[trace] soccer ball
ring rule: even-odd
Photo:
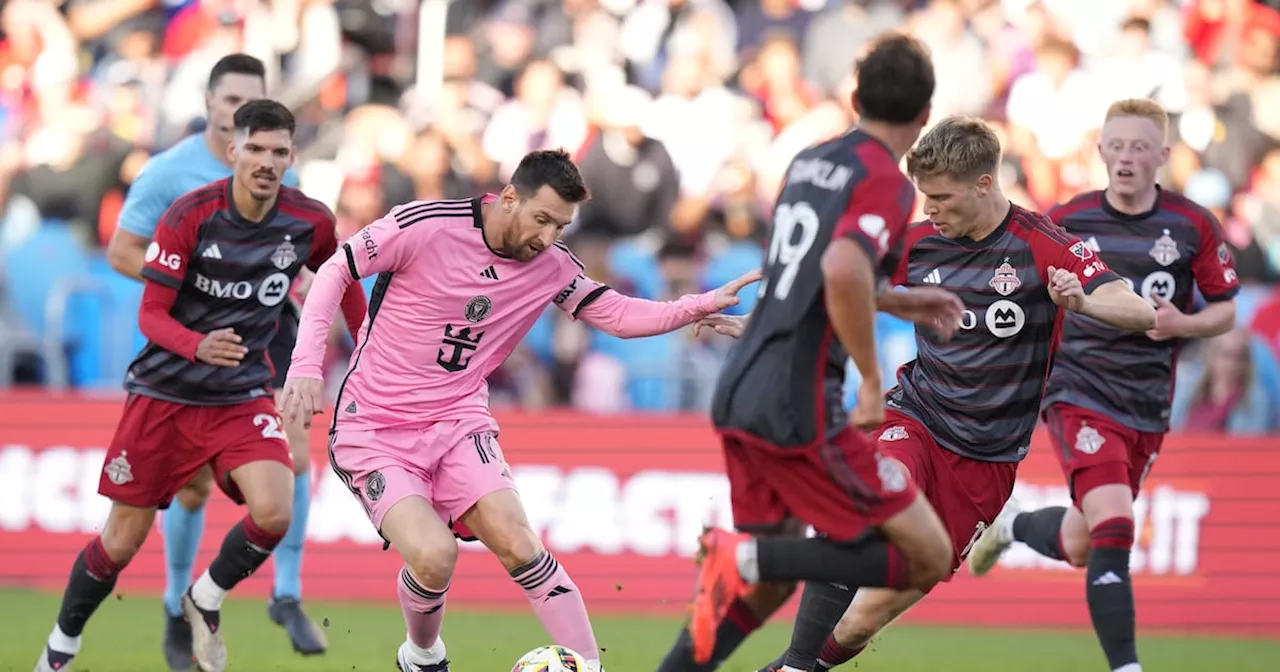
[[[587,672],[586,660],[579,654],[567,648],[560,646],[551,645],[537,648],[524,655],[512,668],[512,672]]]

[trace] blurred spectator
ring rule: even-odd
[[[1175,394],[1171,423],[1176,430],[1195,432],[1266,433],[1275,430],[1276,400],[1270,397],[1259,381],[1250,347],[1250,336],[1247,330],[1237,329],[1206,341],[1202,361],[1192,359],[1182,362],[1176,378],[1180,388]]]

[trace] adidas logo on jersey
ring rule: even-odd
[[[213,259],[223,259],[217,243],[213,243],[200,255],[204,258]]]
[[[928,273],[923,279],[923,282],[927,284],[940,284],[941,278],[939,270],[935,268]]]
[[[490,279],[494,280],[498,280],[498,276],[493,266],[489,266],[480,273],[481,276]]]

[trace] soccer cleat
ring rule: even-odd
[[[190,587],[184,595],[182,604],[184,613],[191,626],[193,656],[201,672],[225,672],[227,658],[227,654],[220,627],[220,612],[216,610],[206,610],[195,604]]]
[[[719,529],[712,529],[705,532],[698,541],[703,552],[692,614],[688,626],[693,645],[694,661],[701,666],[710,662],[715,648],[717,628],[726,616],[731,604],[746,592],[748,586],[739,573],[736,554],[738,546],[750,536]]]
[[[990,528],[985,529],[974,545],[967,559],[969,570],[974,576],[983,576],[991,570],[1003,554],[1015,541],[1012,528],[1014,519],[1023,511],[1018,501],[1011,496]]]
[[[429,650],[439,658],[439,662],[427,664],[414,662],[414,656],[407,642],[402,643],[397,654],[397,669],[401,672],[450,672],[449,662],[445,657],[445,647],[442,639],[437,639],[436,644]]]
[[[327,649],[327,639],[324,633],[307,615],[303,610],[298,599],[290,597],[273,597],[268,606],[268,614],[271,620],[285,629],[296,652],[303,655],[323,654]]]
[[[34,669],[34,672],[64,672],[69,669],[70,663],[74,657],[74,654],[68,654],[52,650],[46,645],[42,654]]]
[[[192,631],[190,625],[183,616],[170,616],[166,610],[164,635],[162,645],[165,658],[170,670],[174,672],[186,672],[192,669],[193,662],[192,643]]]

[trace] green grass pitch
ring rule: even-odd
[[[843,669],[866,671],[921,672],[1093,672],[1107,669],[1097,644],[1089,633],[1053,633],[960,629],[907,626],[891,628],[868,652]],[[230,599],[224,606],[223,624],[230,654],[230,670],[246,672],[292,671],[335,672],[395,669],[394,654],[405,633],[396,606],[313,602],[308,609],[317,620],[326,619],[331,651],[322,657],[303,658],[290,651],[285,634],[267,619],[263,601]],[[162,620],[158,598],[116,594],[103,605],[87,628],[82,652],[72,667],[79,672],[163,672],[165,668],[159,649]],[[461,606],[448,614],[443,633],[455,672],[505,672],[526,651],[546,642],[546,636],[531,615],[472,612]],[[1147,636],[1140,640],[1144,668],[1156,672],[1259,672],[1280,670],[1280,642],[1270,641]],[[30,671],[57,614],[58,595],[15,590],[0,590],[0,671]],[[675,619],[598,617],[594,622],[608,672],[653,672],[681,625]],[[788,638],[789,624],[776,624],[756,634],[723,669],[727,672],[751,672],[781,650]]]

